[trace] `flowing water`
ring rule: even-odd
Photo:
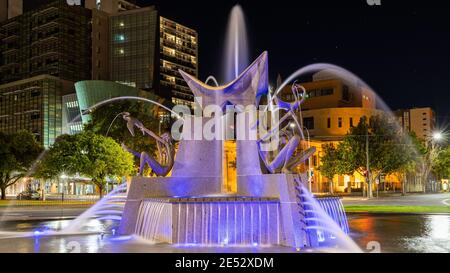
[[[238,4],[232,8],[229,19],[226,40],[224,55],[224,59],[223,80],[224,84],[231,82],[238,77],[240,73],[244,71],[250,63],[249,58],[248,40],[245,19],[242,9]]]

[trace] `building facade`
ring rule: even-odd
[[[50,75],[41,75],[6,84],[0,85],[0,131],[7,133],[12,133],[21,130],[27,130],[33,133],[40,142],[47,148],[54,142],[55,138],[62,133],[62,95],[74,92],[73,83]]]
[[[66,95],[62,96],[62,134],[76,134],[82,132],[83,126],[81,116],[81,112],[79,107],[79,103],[77,98],[76,93]]]
[[[419,139],[426,140],[430,139],[435,128],[436,122],[436,116],[433,110],[429,107],[425,107],[421,108],[403,109],[395,111],[395,115],[397,116],[399,123],[406,132],[413,132]]]
[[[90,37],[91,29],[91,12],[81,7],[67,5],[65,1],[55,1],[0,23],[0,32],[3,36],[0,50],[1,56],[0,76],[1,84],[44,74],[52,75],[66,80],[75,81],[82,79],[87,79],[91,77],[91,41]]]
[[[146,8],[124,11],[110,17],[110,61],[111,67],[110,80],[142,89],[151,90],[158,87],[157,80],[157,71],[156,67],[157,59],[157,51],[156,44],[157,36],[158,12],[152,7]]]
[[[0,0],[0,23],[14,17],[22,14],[23,12],[23,1],[21,0]]]
[[[159,51],[160,59],[159,57],[160,83],[159,94],[164,97],[171,96],[172,103],[184,105],[193,106],[194,97],[189,87],[177,70],[182,70],[193,76],[198,77],[198,36],[196,31],[166,18],[160,16],[159,31]]]
[[[330,183],[329,179],[321,175],[319,170],[323,154],[323,150],[322,146],[329,143],[336,145],[342,140],[352,127],[357,125],[362,117],[369,117],[383,113],[383,112],[377,108],[376,96],[374,92],[367,88],[357,80],[343,79],[334,76],[326,71],[322,71],[313,75],[311,81],[299,83],[305,88],[307,94],[307,98],[302,105],[301,117],[300,117],[305,135],[310,141],[310,145],[316,148],[316,152],[307,163],[301,166],[301,171],[309,171],[311,175],[311,184],[313,192],[319,193],[324,192],[338,192],[361,191],[366,179],[356,172],[352,175],[341,175],[333,177],[333,183]],[[280,97],[286,101],[293,101],[294,99],[291,90],[292,86],[287,86],[281,92]],[[395,185],[397,182],[395,177],[388,177]]]

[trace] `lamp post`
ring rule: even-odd
[[[423,191],[426,192],[426,190],[427,186],[426,186],[428,178],[429,178],[429,174],[431,171],[432,166],[433,162],[438,155],[437,143],[438,144],[446,139],[445,138],[445,133],[441,131],[436,131],[432,133],[432,135],[427,138],[425,142],[426,148],[428,152],[426,156],[426,160],[425,164],[427,164],[427,170],[424,177],[423,176],[424,182],[423,187]]]
[[[65,186],[65,181],[68,177],[64,172],[60,177],[62,180],[61,187],[62,185],[62,202],[64,202]]]

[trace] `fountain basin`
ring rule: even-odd
[[[259,246],[280,245],[282,234],[279,199],[273,198],[232,197],[225,197],[153,198],[143,199],[138,212],[134,233],[148,240],[183,245],[202,245],[215,246],[220,245]]]

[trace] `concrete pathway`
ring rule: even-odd
[[[388,205],[411,206],[450,206],[450,193],[437,193],[435,194],[411,194],[404,196],[393,196],[374,198],[369,200],[365,198],[359,197],[344,197],[343,200],[344,205]]]

